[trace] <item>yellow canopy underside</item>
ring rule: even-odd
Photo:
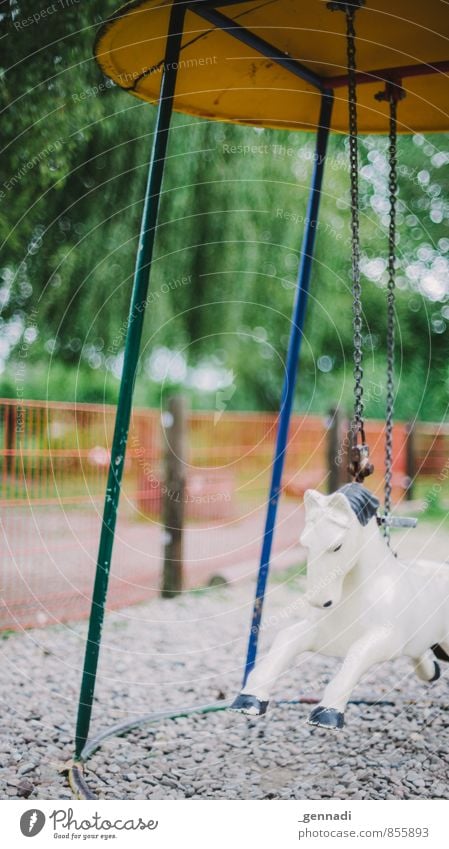
[[[315,88],[221,30],[206,22],[193,12],[188,10],[185,19],[174,106],[175,111],[221,121],[294,130],[311,130],[317,127],[321,96]],[[368,71],[414,65],[430,66],[449,59],[449,5],[443,0],[367,0],[367,5],[356,13],[358,71]],[[343,13],[329,11],[324,0],[262,0],[215,8],[324,78],[346,74],[345,20]],[[159,96],[171,1],[144,0],[126,5],[101,27],[96,40],[95,56],[103,72],[119,86],[145,101],[156,102]],[[397,108],[400,132],[449,131],[449,75],[448,71],[419,76],[404,77],[402,83],[407,95]],[[385,86],[375,79],[358,87],[358,119],[360,132],[386,132],[388,128],[388,105],[375,100],[374,95]],[[336,87],[332,129],[347,133],[347,87]]]

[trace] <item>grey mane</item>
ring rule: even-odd
[[[371,518],[375,517],[380,504],[379,500],[366,488],[360,484],[356,483],[347,483],[337,491],[343,493],[349,502],[358,520],[363,526],[367,525]]]

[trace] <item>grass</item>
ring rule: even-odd
[[[11,629],[4,629],[6,630],[0,632],[0,639],[5,640],[9,639],[11,637],[16,636],[16,635],[21,632]]]
[[[272,583],[279,584],[288,584],[290,588],[297,589],[296,583],[306,575],[306,562],[304,561],[298,564],[295,564],[280,572],[274,572],[270,579]]]

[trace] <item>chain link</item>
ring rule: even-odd
[[[354,393],[354,414],[351,428],[353,444],[357,442],[357,434],[361,433],[361,441],[365,444],[364,422],[363,383],[362,314],[360,271],[359,201],[358,166],[358,136],[357,113],[356,69],[355,28],[354,24],[355,8],[347,8],[346,12],[349,118],[350,193],[351,197],[351,227],[352,273],[353,325]]]
[[[405,91],[398,82],[386,81],[385,90],[375,95],[376,100],[389,102],[389,147],[388,151],[389,169],[388,189],[389,193],[389,215],[387,280],[387,352],[385,458],[384,515],[389,518],[392,507],[392,477],[393,455],[394,376],[395,328],[395,288],[396,260],[396,218],[398,185],[397,174],[397,103],[405,97]],[[385,535],[389,543],[389,526],[387,522],[384,526]]]
[[[363,326],[362,293],[360,273],[359,197],[359,172],[357,106],[356,39],[355,26],[355,12],[364,4],[365,0],[352,0],[352,2],[331,2],[327,4],[331,10],[344,12],[346,24],[347,69],[348,87],[350,186],[351,214],[351,257],[352,303],[354,402],[354,411],[350,426],[350,434],[351,445],[348,468],[350,474],[356,482],[362,483],[366,477],[373,473],[374,469],[369,457],[369,448],[366,442],[364,427],[363,372],[363,339],[362,334]]]
[[[397,101],[395,95],[389,96],[390,114],[389,151],[389,202],[390,206],[389,219],[388,248],[387,316],[387,374],[386,397],[386,425],[385,448],[385,484],[384,511],[386,515],[390,515],[392,503],[392,478],[393,444],[394,388],[394,359],[395,337],[395,283],[396,261],[396,231],[397,181]]]

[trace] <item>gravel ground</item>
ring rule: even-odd
[[[339,661],[303,655],[277,684],[274,697],[281,701],[259,720],[224,712],[164,721],[119,739],[108,740],[89,762],[88,779],[91,789],[102,798],[133,799],[199,798],[218,799],[336,799],[447,798],[449,789],[448,675],[444,669],[441,680],[429,686],[416,679],[410,663],[403,659],[374,668],[361,680],[353,699],[394,701],[394,705],[349,705],[343,732],[331,732],[306,725],[309,705],[281,703],[285,700],[319,696]],[[232,697],[238,688],[246,643],[253,586],[248,581],[184,594],[174,601],[155,600],[107,614],[91,731],[156,710],[194,705]],[[72,799],[63,768],[72,753],[72,741],[86,629],[86,622],[12,634],[3,640],[3,660],[0,676],[3,711],[0,741],[1,798]],[[261,650],[272,642],[274,633],[287,622],[285,610],[293,614],[303,579],[292,570],[272,580],[266,606]]]

